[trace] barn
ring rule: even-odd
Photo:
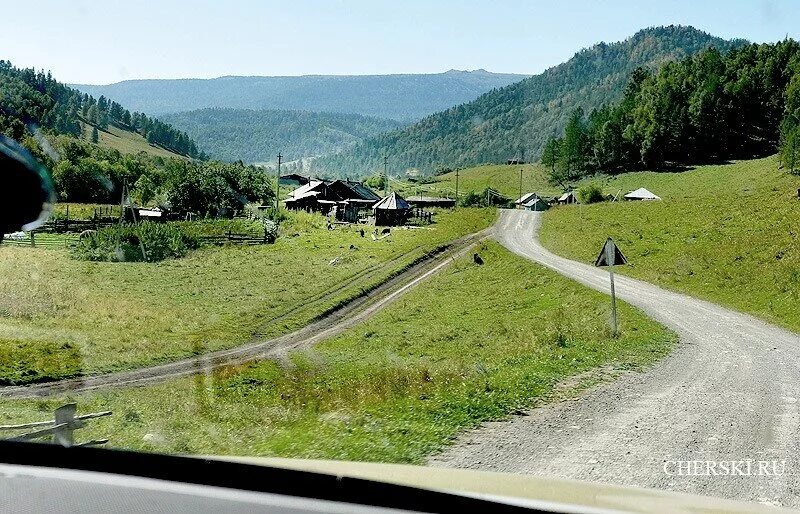
[[[326,215],[331,214],[335,216],[338,221],[356,222],[363,211],[369,211],[374,204],[381,198],[361,183],[343,180],[338,180],[331,182],[319,180],[312,180],[309,184],[299,187],[290,194],[284,202],[287,209],[294,210],[305,210],[311,212],[319,212]]]
[[[434,207],[445,208],[451,208],[455,207],[455,199],[439,197],[423,196],[412,196],[407,198],[407,202],[414,208],[430,208]]]

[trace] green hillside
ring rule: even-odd
[[[204,158],[193,140],[184,133],[163,122],[139,112],[131,112],[118,103],[101,96],[96,99],[86,93],[82,93],[59,82],[48,73],[30,68],[26,69],[16,68],[9,61],[0,60],[0,132],[20,142],[35,130],[40,130],[49,135],[66,135],[78,138],[82,136],[86,123],[96,128],[98,141],[100,131],[107,131],[110,126],[137,134],[150,143],[179,154],[195,158]],[[88,138],[94,139],[93,131],[89,130]]]
[[[473,101],[430,116],[407,128],[370,139],[347,152],[319,160],[318,164],[333,172],[340,170],[366,172],[377,168],[384,154],[390,155],[400,168],[416,168],[430,172],[438,165],[462,166],[490,162],[503,162],[510,157],[538,158],[547,139],[562,132],[569,114],[579,106],[587,112],[602,105],[619,99],[631,73],[638,67],[654,69],[664,62],[692,55],[709,46],[714,46],[724,51],[743,42],[722,40],[691,27],[671,26],[645,29],[625,41],[611,44],[602,43],[581,51],[568,61],[533,77],[485,94]]]
[[[402,123],[396,121],[352,114],[296,111],[235,109],[212,108],[164,115],[162,119],[187,132],[211,157],[225,161],[272,162],[280,151],[287,161],[340,151],[368,137],[402,127]]]
[[[800,203],[797,196],[800,178],[779,169],[776,156],[721,165],[703,166],[680,173],[649,172],[629,173],[601,181],[606,193],[626,192],[644,186],[664,200],[653,202],[620,202],[555,208],[545,213],[541,235],[542,243],[556,253],[584,262],[592,262],[606,237],[613,237],[630,262],[619,272],[747,312],[800,331],[800,253],[799,236]]]
[[[123,154],[136,154],[143,152],[149,156],[167,158],[186,158],[186,157],[166,149],[154,144],[149,143],[142,135],[134,131],[127,130],[111,125],[109,125],[106,129],[98,131],[98,145],[103,148],[113,149]],[[92,126],[82,122],[82,137],[84,140],[91,141]]]

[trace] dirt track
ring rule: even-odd
[[[792,507],[800,507],[800,430],[800,339],[798,335],[743,314],[617,274],[616,289],[619,298],[639,308],[680,335],[681,343],[671,355],[644,373],[631,373],[587,392],[578,398],[531,410],[526,416],[517,416],[507,422],[493,423],[465,435],[451,448],[431,460],[433,465],[546,475],[704,494]],[[536,238],[539,213],[504,210],[496,226],[496,238],[509,249],[595,289],[609,292],[608,271],[556,256],[543,248]],[[711,475],[704,466],[698,476],[668,476],[663,467],[675,474],[677,460],[743,461],[748,459],[786,461],[784,474],[777,476],[756,475],[736,476]]]
[[[230,349],[212,352],[163,364],[126,371],[20,386],[9,386],[0,388],[0,398],[26,398],[50,396],[67,392],[77,392],[112,387],[136,386],[206,372],[212,369],[267,358],[282,358],[288,351],[306,347],[337,335],[368,318],[418,284],[446,267],[454,258],[467,252],[476,243],[492,234],[493,226],[479,232],[468,235],[448,243],[443,251],[411,266],[371,291],[356,298],[314,322],[294,332],[267,340],[257,341]]]

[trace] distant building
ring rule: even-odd
[[[508,159],[506,162],[507,165],[519,165],[526,164],[525,160],[521,159],[514,158],[512,159]]]
[[[549,205],[548,201],[542,198],[537,193],[527,193],[517,200],[515,203],[518,209],[533,211],[543,211],[548,209]]]
[[[556,201],[559,205],[573,204],[578,203],[578,201],[574,191],[569,191],[560,196]]]
[[[279,185],[292,186],[302,186],[308,184],[310,181],[310,179],[298,174],[293,173],[280,176],[279,181]]]
[[[411,211],[411,207],[409,203],[395,192],[393,192],[388,196],[383,198],[373,206],[376,226],[390,226],[401,225],[405,223]]]
[[[420,196],[411,196],[406,199],[411,206],[415,208],[437,207],[442,208],[453,208],[455,205],[455,199],[444,198],[440,197]]]
[[[623,196],[627,200],[638,200],[640,201],[645,200],[660,200],[662,199],[648,190],[642,187]]]
[[[376,202],[380,200],[379,196],[360,182],[338,180],[331,182],[319,180],[312,180],[307,184],[295,189],[284,201],[285,208],[292,210],[305,210],[311,212],[319,212],[326,215],[333,215],[338,221],[356,222],[362,212],[369,211]]]

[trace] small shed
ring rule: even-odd
[[[641,201],[650,200],[661,200],[661,198],[643,187],[636,190],[630,192],[623,197],[627,200],[637,200]]]
[[[407,198],[407,202],[413,207],[418,208],[428,208],[432,207],[449,208],[453,208],[455,205],[455,199],[439,197],[421,196],[412,196]]]
[[[541,197],[536,193],[527,193],[518,199],[515,203],[518,209],[533,211],[543,211],[549,208],[549,204],[548,201]]]
[[[578,203],[578,201],[574,191],[569,191],[560,196],[556,201],[560,205],[574,204]]]
[[[402,225],[408,218],[411,207],[407,201],[396,193],[393,192],[376,203],[373,207],[375,218],[375,224],[379,226],[389,226]]]

